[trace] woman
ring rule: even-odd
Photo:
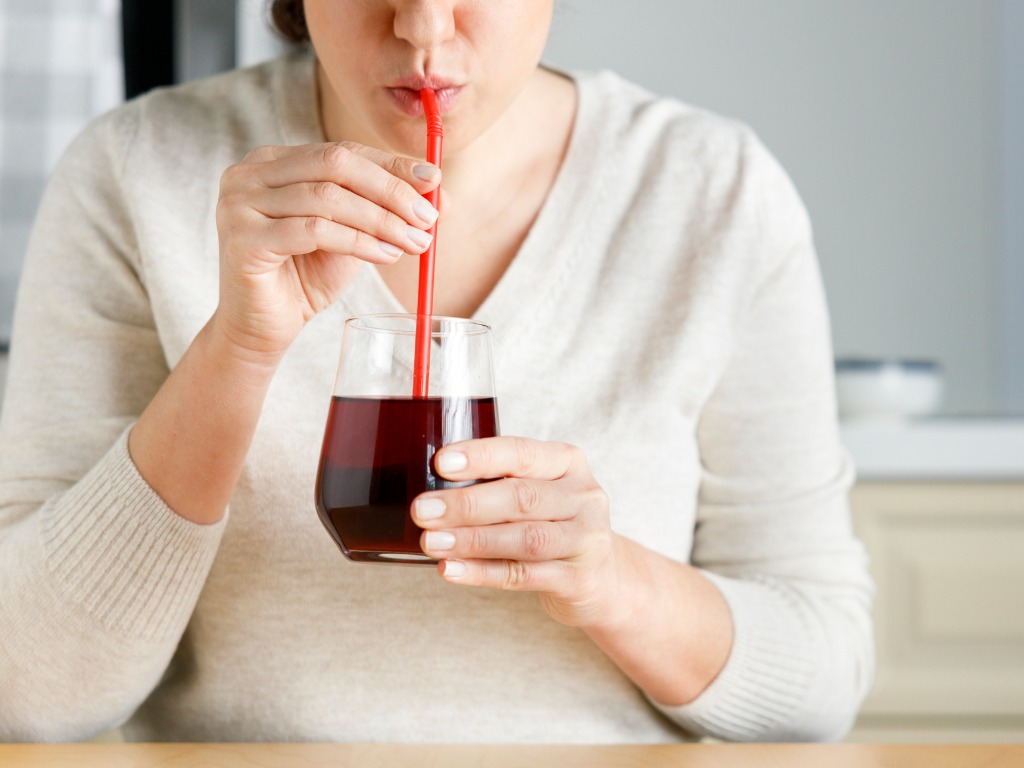
[[[275,18],[294,39],[310,38],[313,51],[139,99],[95,123],[65,156],[42,205],[23,280],[2,430],[0,736],[7,739],[76,739],[125,722],[127,738],[145,740],[543,741],[664,741],[711,736],[729,739],[833,739],[845,734],[870,681],[870,584],[845,503],[852,472],[837,439],[826,313],[805,211],[781,169],[743,126],[646,93],[609,74],[565,76],[538,65],[553,11],[549,0],[497,4],[480,0],[276,1]],[[494,325],[503,437],[456,444],[439,453],[439,466],[451,479],[502,478],[497,482],[421,496],[412,506],[426,552],[440,559],[437,570],[359,566],[342,561],[311,508],[313,478],[345,316],[414,308],[417,261],[437,214],[421,196],[443,183],[435,311]],[[415,91],[437,88],[446,127],[444,174],[422,161],[425,130]]]

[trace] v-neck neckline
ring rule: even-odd
[[[586,115],[590,107],[585,81],[568,73],[575,86],[577,103],[567,148],[550,189],[521,245],[499,278],[470,319],[495,327],[514,323],[516,317],[530,317],[535,302],[544,292],[538,288],[556,265],[558,257],[566,251],[564,221],[559,221],[570,205],[582,176],[580,172],[584,162],[580,147],[587,142],[581,134],[591,122]],[[376,311],[407,312],[373,264],[363,264],[360,271],[366,273],[366,284],[385,308]],[[373,311],[360,300],[368,296],[359,291],[358,309]],[[344,299],[350,307],[355,308],[347,295]]]
[[[591,92],[592,75],[559,71],[572,80],[577,90],[577,104],[567,149],[551,187],[523,242],[501,276],[470,319],[487,324],[495,330],[495,341],[500,345],[502,340],[510,341],[532,323],[554,287],[565,282],[554,278],[564,272],[581,242],[586,217],[566,217],[567,213],[583,200],[593,164],[588,152],[595,144],[594,134],[601,124],[592,113],[598,107]],[[283,88],[280,92],[283,108],[281,116],[283,138],[290,144],[325,140],[320,121],[316,93],[315,56],[310,55],[307,63],[307,89]],[[374,264],[362,263],[352,283],[339,300],[349,315],[408,312],[391,290]]]

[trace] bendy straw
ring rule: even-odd
[[[434,274],[437,232],[437,221],[430,230],[433,237],[428,248],[420,257],[417,304],[417,314],[413,379],[413,398],[427,398],[429,390],[429,377],[432,327]],[[440,169],[442,154],[443,128],[434,91],[425,87],[419,93],[426,119],[427,137],[426,160]],[[423,196],[439,211],[440,199],[440,186]]]

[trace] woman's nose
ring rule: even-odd
[[[394,34],[400,39],[405,40],[417,49],[430,50],[451,39],[455,33],[455,0],[409,0],[396,3],[394,22]]]

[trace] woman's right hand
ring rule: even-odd
[[[290,146],[267,146],[256,149],[222,175],[217,212],[221,267],[219,304],[211,322],[235,350],[250,360],[275,366],[306,322],[337,299],[353,280],[360,261],[391,265],[405,254],[421,254],[430,244],[429,230],[438,213],[422,195],[440,184],[440,170],[433,165],[350,142]]]

